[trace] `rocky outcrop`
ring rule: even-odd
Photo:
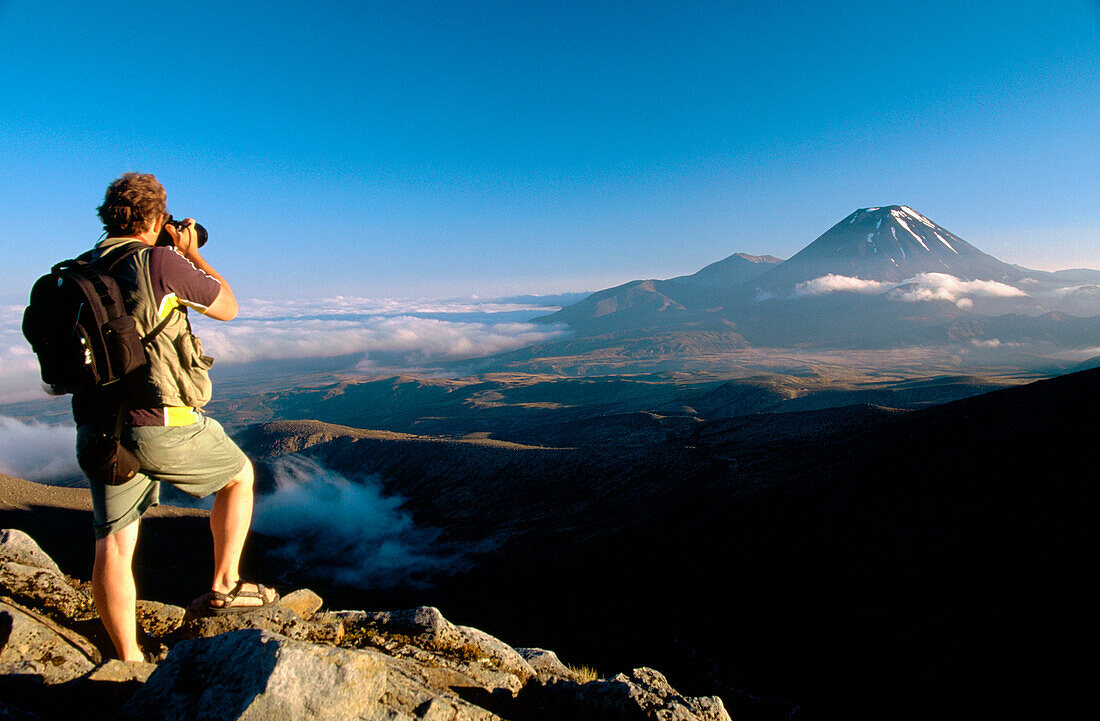
[[[31,537],[21,530],[15,529],[2,529],[0,533],[0,560],[13,562],[37,568],[42,568],[60,575],[61,570],[49,555],[45,553]]]
[[[74,632],[64,628],[47,617],[13,602],[0,599],[0,673],[37,676],[46,684],[62,683],[78,677],[92,670],[101,657],[94,645]]]
[[[492,693],[500,689],[516,693],[537,673],[517,651],[503,642],[478,629],[452,624],[435,607],[422,607],[410,610],[374,612],[345,612],[337,614],[348,631],[349,643],[379,648],[398,657],[410,659],[432,669],[434,675],[446,676],[449,684],[477,687]]]
[[[291,593],[271,607],[248,613],[216,617],[202,615],[201,604],[188,609],[148,600],[138,601],[139,639],[157,663],[130,664],[101,658],[106,639],[91,625],[86,584],[66,577],[27,534],[4,530],[0,540],[0,646],[0,718],[61,718],[79,706],[90,719],[240,719],[260,721],[355,718],[370,721],[528,721],[591,720],[729,721],[718,697],[692,698],[677,693],[659,672],[643,668],[611,678],[585,683],[551,651],[514,647],[478,629],[450,623],[434,606],[395,611],[325,611],[323,598],[305,588]]]
[[[379,709],[386,677],[384,656],[377,653],[359,653],[328,645],[300,642],[262,629],[232,631],[210,638],[193,639],[179,643],[138,692],[124,705],[119,717],[134,720],[222,718],[249,721],[292,721],[305,718],[326,719],[361,718]]]
[[[544,683],[552,681],[565,681],[576,682],[580,681],[578,674],[562,663],[555,652],[538,648],[517,648],[516,650],[529,664],[536,673],[539,681]]]

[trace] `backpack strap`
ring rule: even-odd
[[[65,262],[83,262],[89,265],[100,265],[107,259],[108,255],[112,256],[109,263],[103,268],[103,272],[109,275],[120,263],[146,248],[150,247],[138,241],[107,250],[99,259],[91,260],[91,255],[94,249],[86,252],[73,261]],[[180,310],[178,306],[173,306],[168,313],[151,331],[141,338],[141,343],[146,346],[153,341],[164,329],[172,317],[172,312]],[[106,289],[104,285],[102,290],[96,288],[104,302],[105,307],[114,308],[113,304],[109,306],[105,296]],[[116,317],[122,313],[110,315],[112,311],[108,310],[111,319]],[[101,281],[98,286],[102,286]]]

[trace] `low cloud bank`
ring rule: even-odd
[[[76,460],[75,451],[76,429],[74,425],[50,425],[34,422],[26,423],[14,418],[0,416],[0,472],[23,479],[40,482],[73,485],[80,482],[82,475]]]
[[[882,282],[832,274],[800,283],[794,288],[793,295],[797,297],[819,295],[835,292],[852,292],[868,294],[876,294],[896,286],[896,284]]]
[[[832,274],[797,284],[793,292],[794,297],[813,296],[836,292],[851,292],[867,294],[885,294],[888,299],[903,302],[947,301],[965,309],[973,307],[973,297],[998,298],[1025,297],[1026,293],[1018,288],[1001,282],[978,280],[968,281],[943,273],[923,273],[898,283],[890,283]]]
[[[258,531],[282,538],[287,544],[281,553],[287,561],[309,569],[336,583],[361,588],[387,588],[404,585],[424,585],[437,576],[457,569],[461,561],[459,554],[442,549],[438,543],[438,531],[416,527],[408,513],[402,509],[403,498],[385,495],[381,484],[376,478],[366,477],[354,481],[306,457],[291,455],[277,459],[273,465],[277,490],[256,499],[254,526]]]
[[[398,316],[370,316],[352,320],[315,318],[270,320],[244,318],[232,323],[215,325],[207,323],[196,329],[209,353],[224,363],[338,356],[359,353],[404,353],[425,360],[459,360],[506,351],[562,337],[569,331],[563,326],[540,326],[528,323],[501,323],[461,322],[402,315]]]
[[[557,306],[503,299],[398,300],[339,297],[329,299],[286,301],[246,301],[241,315],[231,323],[222,323],[191,314],[196,333],[202,338],[206,352],[223,364],[363,354],[368,368],[370,354],[402,354],[417,363],[459,360],[497,353],[564,337],[570,333],[566,325],[539,325],[528,322],[531,318],[557,310]],[[0,404],[39,399],[45,397],[36,358],[21,333],[21,320],[24,306],[0,306]]]

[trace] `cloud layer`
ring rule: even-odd
[[[896,286],[896,284],[882,282],[832,274],[800,283],[794,288],[793,295],[797,297],[819,295],[835,292],[852,292],[868,294],[877,294]]]
[[[972,307],[974,297],[996,298],[1025,297],[1027,293],[1013,286],[995,281],[974,280],[968,281],[943,273],[924,273],[897,283],[890,283],[831,274],[798,284],[793,291],[793,297],[813,296],[836,292],[850,292],[868,294],[884,294],[891,300],[906,302],[946,301],[965,309]]]
[[[256,499],[254,526],[259,531],[283,539],[286,544],[280,553],[287,559],[339,584],[363,588],[380,588],[427,583],[431,578],[457,569],[462,562],[457,552],[446,550],[438,543],[438,531],[416,527],[408,513],[402,509],[403,499],[385,494],[377,478],[365,477],[354,481],[306,457],[290,455],[276,460],[273,465],[276,483],[276,491]]]
[[[339,297],[330,299],[277,302],[252,300],[242,304],[242,314],[231,323],[222,323],[191,314],[196,334],[202,338],[205,350],[222,364],[363,354],[366,368],[373,353],[401,354],[414,363],[433,362],[470,358],[510,350],[563,337],[569,332],[565,325],[546,326],[529,323],[530,319],[557,310],[557,306],[503,299],[374,299]],[[23,306],[0,306],[0,404],[44,398],[37,360],[20,332]]]
[[[80,482],[82,477],[75,455],[76,428],[72,425],[48,425],[32,421],[28,423],[10,417],[0,416],[0,472],[23,479],[48,483],[60,483],[71,485]]]

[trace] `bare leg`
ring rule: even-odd
[[[245,465],[233,480],[217,493],[210,516],[210,524],[214,548],[214,572],[212,590],[225,593],[231,590],[239,580],[239,562],[250,526],[253,504],[254,471],[251,462],[246,460]],[[263,601],[259,598],[241,597],[233,605],[261,605]],[[274,594],[271,590],[267,598],[273,598]]]
[[[110,535],[96,541],[93,574],[93,595],[96,608],[121,660],[126,661],[144,661],[143,654],[137,643],[136,634],[136,590],[132,567],[133,556],[138,536],[139,521],[134,522]]]

